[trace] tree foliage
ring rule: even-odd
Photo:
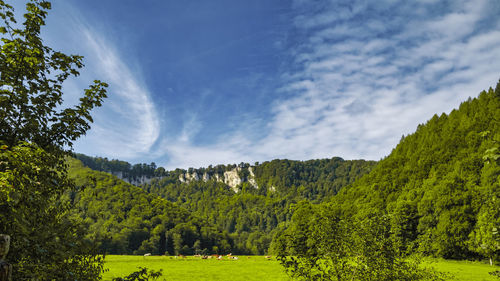
[[[84,232],[82,227],[69,217],[70,203],[64,200],[64,193],[73,188],[73,183],[67,177],[65,157],[74,142],[88,130],[92,121],[90,113],[93,108],[98,107],[106,96],[106,84],[96,80],[86,91],[76,107],[61,109],[63,99],[62,84],[67,78],[78,75],[78,71],[83,65],[81,56],[68,55],[58,52],[43,44],[40,34],[47,12],[52,7],[48,1],[34,0],[27,3],[23,24],[16,23],[13,7],[0,0],[1,33],[0,60],[0,232],[8,234],[13,238],[9,259],[14,269],[13,279],[18,280],[94,280],[99,277],[102,269],[102,258],[93,253],[87,241],[80,239]]]
[[[143,176],[151,179],[150,183],[139,186],[146,192],[160,196],[190,212],[194,217],[198,217],[228,236],[208,247],[205,239],[201,239],[202,244],[200,248],[195,247],[191,240],[180,239],[181,233],[166,236],[169,243],[173,243],[173,248],[184,248],[184,250],[170,250],[169,253],[189,253],[202,251],[216,253],[231,252],[241,254],[265,254],[278,228],[291,218],[290,206],[304,199],[309,199],[315,202],[323,202],[335,195],[341,189],[372,169],[376,162],[359,160],[348,161],[338,158],[305,161],[275,160],[252,166],[246,162],[235,165],[220,165],[197,169],[191,168],[187,170],[177,169],[170,172],[153,164],[138,164],[132,165],[124,161],[76,154],[75,156],[86,166],[94,170],[105,171],[129,180]],[[216,178],[223,179],[224,173],[235,169],[238,171],[238,176],[243,179],[243,183],[236,187],[237,193]],[[188,174],[200,179],[184,183],[178,180]],[[258,188],[248,182],[251,177],[256,181]],[[210,180],[203,179],[203,175],[208,175]],[[101,182],[105,187],[112,183]],[[127,254],[137,250],[128,250]],[[251,176],[251,169],[256,177]],[[182,233],[189,233],[185,229]],[[77,169],[84,173],[83,169]],[[116,217],[108,217],[112,220]]]
[[[416,132],[403,138],[390,155],[380,161],[372,171],[347,188],[342,189],[338,195],[333,198],[333,202],[342,218],[350,217],[361,220],[374,214],[390,217],[391,236],[399,242],[401,252],[413,252],[418,251],[424,254],[447,258],[475,258],[486,257],[498,261],[500,252],[498,231],[500,224],[500,167],[496,161],[494,148],[498,145],[500,126],[500,82],[495,90],[483,91],[478,97],[462,103],[459,108],[448,114],[436,115],[425,124],[418,126]]]
[[[298,205],[291,222],[290,226],[277,237],[274,246],[278,255],[278,259],[285,268],[291,277],[300,280],[379,280],[383,281],[394,280],[444,280],[441,275],[428,268],[421,267],[418,259],[408,257],[399,251],[398,242],[391,238],[390,221],[386,216],[373,216],[367,217],[362,220],[351,220],[347,218],[341,218],[336,210],[329,205],[312,205],[306,201]]]
[[[276,160],[266,162],[253,166],[243,163],[236,165],[221,165],[200,169],[191,169],[191,173],[202,175],[206,173],[211,176],[212,180],[205,181],[201,180],[184,183],[179,182],[178,177],[187,171],[180,170],[169,171],[162,178],[154,179],[148,184],[144,185],[143,189],[151,193],[159,195],[181,206],[228,233],[234,242],[233,253],[250,254],[267,254],[270,244],[278,228],[282,227],[292,217],[291,206],[303,200],[310,200],[317,203],[327,201],[335,195],[341,188],[350,184],[369,171],[375,165],[375,161],[354,160],[350,161],[337,158],[304,161]],[[224,171],[234,170],[238,166],[240,177],[248,179],[237,187],[237,193],[221,182],[214,181],[214,175],[218,174],[222,176]],[[258,189],[251,185],[248,181],[250,167],[254,172]]]
[[[127,276],[122,278],[113,278],[113,281],[149,281],[156,280],[163,275],[162,270],[158,271],[153,270],[149,270],[146,268],[139,267],[138,271],[134,272]]]
[[[89,231],[85,238],[96,242],[101,250],[109,254],[140,254],[151,253],[157,255],[164,255],[215,253],[212,248],[216,247],[223,253],[229,253],[233,247],[233,243],[228,234],[211,225],[207,221],[202,219],[179,206],[155,195],[149,194],[142,189],[125,182],[107,173],[95,171],[83,166],[81,162],[75,159],[68,159],[69,167],[69,177],[75,181],[78,191],[67,194],[68,198],[73,204],[74,215],[84,224]]]

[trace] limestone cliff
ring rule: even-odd
[[[152,179],[152,177],[143,176],[133,177],[125,177],[123,176],[123,172],[119,171],[115,172],[108,171],[107,173],[109,173],[128,183],[132,184],[137,186],[150,183]]]
[[[212,173],[202,172],[195,170],[191,172],[186,172],[179,175],[179,181],[183,183],[189,183],[195,181],[203,180],[205,182],[212,180],[219,182],[222,182],[232,189],[235,193],[239,191],[238,186],[245,182],[247,182],[255,188],[258,188],[253,171],[252,167],[244,167],[238,166],[230,170],[219,173]],[[248,171],[248,176],[242,176],[243,171]]]

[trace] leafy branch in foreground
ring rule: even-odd
[[[300,203],[293,216],[291,225],[278,237],[274,245],[278,259],[290,276],[299,280],[403,280],[444,280],[444,276],[431,269],[422,267],[420,261],[417,257],[409,257],[399,250],[399,244],[390,233],[390,220],[385,216],[372,215],[361,221],[353,221],[341,218],[336,214],[331,206],[326,205],[315,206],[308,203]]]
[[[0,0],[0,161],[0,232],[10,235],[12,239],[11,250],[7,259],[13,266],[13,280],[98,280],[102,271],[103,258],[96,253],[91,244],[83,239],[85,230],[80,224],[70,217],[71,204],[65,198],[64,193],[74,189],[74,185],[67,175],[67,166],[65,160],[74,141],[85,134],[93,120],[90,113],[93,108],[101,106],[103,100],[106,96],[106,83],[96,81],[85,92],[78,105],[72,108],[61,109],[63,102],[62,84],[68,77],[80,75],[78,70],[83,67],[82,56],[62,54],[44,45],[40,33],[48,11],[51,7],[50,1],[32,0],[27,3],[23,24],[17,24],[12,6]]]
[[[161,269],[158,271],[153,270],[149,270],[146,268],[139,267],[138,271],[134,272],[127,276],[122,278],[121,277],[115,278],[114,277],[113,281],[143,281],[156,280],[163,275]]]

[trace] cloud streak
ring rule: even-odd
[[[138,162],[153,161],[168,168],[205,166],[217,164],[262,161],[281,158],[302,160],[338,156],[348,159],[364,158],[377,160],[389,154],[403,134],[409,134],[433,115],[452,110],[469,97],[496,83],[500,75],[500,65],[495,63],[500,57],[500,4],[493,0],[464,1],[362,1],[294,0],[290,8],[290,30],[275,43],[286,49],[286,53],[278,53],[283,65],[278,87],[265,102],[271,102],[263,107],[269,112],[257,111],[263,116],[242,115],[234,126],[221,125],[227,132],[208,140],[204,135],[209,127],[203,117],[210,113],[201,107],[176,108],[178,116],[170,116],[168,112],[157,112],[151,92],[141,78],[140,70],[130,67],[129,55],[124,61],[124,50],[105,37],[104,29],[92,28],[82,20],[75,20],[71,26],[73,42],[85,42],[77,47],[85,55],[87,68],[95,71],[83,73],[85,80],[95,75],[110,84],[108,100],[96,111],[92,131],[75,146],[78,152]],[[208,85],[195,85],[206,89],[219,100],[211,111],[224,112],[225,96],[217,96]],[[68,85],[68,89],[82,89],[81,79]],[[160,122],[159,115],[169,119]],[[180,100],[193,98],[184,96]]]
[[[274,109],[275,117],[269,125],[271,133],[255,147],[262,153],[275,157],[303,159],[338,155],[347,158],[359,158],[378,159],[388,154],[403,134],[411,133],[419,123],[423,123],[435,113],[448,112],[466,98],[495,83],[500,73],[498,64],[490,63],[500,58],[500,37],[498,31],[498,18],[492,17],[486,19],[492,21],[490,26],[480,28],[479,23],[493,1],[454,1],[454,6],[440,6],[441,14],[433,15],[432,10],[438,8],[436,4],[396,3],[390,1],[371,3],[364,1],[337,1],[330,3],[324,1],[323,11],[317,14],[308,2],[296,1],[295,5],[312,13],[297,16],[295,20],[296,28],[305,35],[305,43],[296,45],[292,55],[297,71],[286,73],[282,91],[295,96],[290,99],[276,102]]]
[[[148,153],[151,148],[156,141],[159,135],[159,121],[157,115],[156,110],[146,86],[137,79],[137,75],[134,75],[126,64],[119,58],[117,54],[107,42],[99,35],[87,29],[82,30],[85,41],[92,53],[92,64],[96,64],[102,77],[110,84],[109,91],[109,99],[104,106],[105,114],[109,117],[96,122],[100,136],[106,139],[106,143],[111,144],[105,150],[111,149],[119,156],[125,156],[132,157],[136,154],[141,154]]]
[[[500,20],[494,15],[500,12],[494,1],[454,1],[450,5],[440,1],[415,2],[407,3],[392,1],[294,1],[297,16],[293,19],[296,34],[302,34],[288,51],[293,71],[284,72],[279,93],[287,98],[276,97],[267,127],[262,129],[268,132],[262,139],[250,141],[252,133],[242,129],[234,135],[229,134],[212,146],[197,146],[192,143],[168,144],[169,165],[192,166],[201,166],[220,162],[259,161],[277,158],[306,159],[339,156],[349,159],[361,158],[377,160],[389,154],[402,135],[412,133],[419,123],[423,123],[434,115],[450,111],[470,96],[474,96],[484,89],[495,84],[500,75],[500,65],[493,63],[500,58]]]
[[[83,55],[86,66],[81,73],[81,77],[66,82],[64,86],[67,93],[66,98],[66,104],[74,103],[81,92],[95,77],[109,84],[108,91],[108,97],[101,108],[96,109],[93,113],[94,122],[91,129],[84,138],[80,139],[75,145],[75,151],[83,153],[127,160],[132,160],[142,157],[147,157],[160,135],[161,128],[159,118],[149,90],[141,78],[141,74],[139,70],[131,68],[120,55],[114,43],[104,37],[103,31],[92,27],[68,4],[58,2],[60,9],[54,11],[60,13],[64,11],[64,15],[58,15],[58,19],[63,17],[65,25],[48,31],[49,41],[54,41],[59,48],[68,49]]]

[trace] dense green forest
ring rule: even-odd
[[[278,231],[271,246],[282,264],[290,275],[304,280],[444,280],[444,276],[429,269],[423,269],[418,254],[457,259],[489,258],[490,264],[500,261],[500,81],[495,90],[483,91],[478,97],[464,102],[449,114],[436,115],[425,124],[418,126],[416,132],[403,138],[390,155],[380,161],[371,172],[343,189],[329,202],[314,205],[307,202],[299,203],[286,227]]]
[[[149,164],[144,163],[132,165],[128,162],[115,159],[109,160],[107,158],[99,157],[92,157],[79,153],[75,153],[74,157],[81,161],[84,165],[94,170],[106,172],[114,174],[120,174],[122,178],[131,181],[144,177],[148,178],[155,177],[164,176],[165,172],[164,168],[155,166],[157,165],[154,162]]]
[[[335,197],[333,202],[345,216],[364,217],[371,213],[386,213],[391,216],[393,231],[404,243],[408,247],[426,254],[448,258],[466,258],[481,255],[500,255],[500,238],[497,230],[500,225],[500,168],[497,155],[500,138],[500,82],[496,88],[483,91],[478,97],[462,103],[459,108],[448,114],[436,115],[425,124],[418,126],[416,132],[403,138],[389,156],[379,162],[372,172],[366,175]]]
[[[77,155],[87,166],[111,172],[122,166],[132,172],[133,167],[146,167],[135,176],[151,176],[151,181],[138,187],[130,186],[120,193],[141,192],[145,198],[160,197],[171,203],[162,202],[163,206],[174,206],[186,214],[185,221],[195,218],[211,225],[213,232],[221,235],[217,243],[207,244],[197,231],[197,238],[186,243],[186,248],[166,251],[170,253],[190,253],[200,248],[193,245],[198,239],[209,252],[214,247],[238,253],[255,254],[267,253],[274,236],[288,227],[297,203],[303,201],[328,205],[341,217],[359,219],[375,216],[390,216],[391,235],[400,240],[404,251],[449,258],[498,257],[498,232],[500,203],[498,153],[499,140],[500,85],[495,90],[491,89],[463,103],[449,114],[436,115],[425,124],[419,125],[415,133],[403,137],[391,154],[379,162],[358,160],[348,161],[338,158],[305,161],[275,160],[253,165],[247,164],[210,166],[206,168],[168,171],[153,164],[137,164],[133,166],[123,161]],[[162,213],[158,209],[156,214],[142,217],[140,212],[133,213],[140,218],[132,229],[144,229],[135,247],[125,246],[123,238],[120,246],[106,246],[108,251],[117,253],[162,252],[164,247],[147,247],[147,245],[164,245],[158,239],[169,239],[171,233],[161,236],[152,230],[159,224],[141,225],[139,221],[151,222],[151,218]],[[111,227],[96,229],[95,233],[120,233],[125,225],[113,221],[123,215],[113,216],[109,215],[99,223],[95,218],[90,224],[102,226],[106,220]],[[242,182],[232,189],[221,179],[227,171],[235,171]],[[97,186],[110,188],[118,184],[118,180],[103,182],[102,175]],[[88,196],[81,204],[94,204]],[[148,199],[141,202],[132,205],[150,204]],[[109,197],[103,200],[123,201]],[[167,222],[175,225],[174,220]]]
[[[371,170],[376,162],[363,160],[347,161],[340,158],[304,161],[274,160],[253,166],[243,163],[236,165],[220,165],[206,168],[168,171],[162,170],[150,183],[135,187],[105,173],[99,173],[85,169],[86,173],[97,173],[100,177],[94,177],[96,186],[112,189],[116,185],[129,187],[119,192],[127,194],[133,191],[144,190],[141,196],[160,196],[174,203],[195,217],[200,218],[212,225],[224,234],[224,243],[205,246],[201,247],[210,253],[215,245],[220,251],[230,251],[234,253],[257,254],[266,254],[278,226],[283,226],[291,217],[292,206],[304,199],[319,203],[335,195],[341,187],[351,183],[357,178]],[[163,253],[163,247],[147,248],[146,245],[159,245],[158,239],[169,239],[169,235],[157,237],[145,234],[157,226],[149,225],[143,235],[134,239],[144,239],[145,247],[126,247],[128,237],[115,235],[114,242],[121,241],[121,246],[107,244],[101,247],[111,253],[142,253],[146,252]],[[114,212],[112,207],[108,210],[97,209],[89,213],[85,208],[79,211],[86,220],[95,212],[99,213],[103,211],[109,214],[103,221],[109,220],[107,228],[102,228],[103,223],[94,218],[90,222],[93,233],[119,233],[126,224],[114,222],[119,216],[111,216]],[[77,154],[76,157],[89,167],[105,167],[100,169],[108,171],[118,171],[112,166],[121,163],[120,167],[134,167],[126,162]],[[238,168],[238,177],[244,180],[236,188],[236,192],[214,176],[216,174],[222,177],[223,173]],[[76,164],[76,160],[72,160],[72,175],[79,179],[78,186],[89,186],[90,182],[84,179],[90,176],[83,173],[84,169]],[[111,192],[109,196],[98,199],[105,202],[114,201],[103,205],[119,207],[116,211],[121,214],[126,207],[117,205],[122,199],[116,197],[121,195]],[[188,174],[211,175],[210,180],[195,180],[188,182],[181,182],[178,178]],[[184,248],[177,248],[167,253],[189,254],[195,252],[194,242],[192,238]],[[135,199],[125,205],[138,206],[142,204],[149,205],[149,201]],[[142,218],[140,213],[134,212],[130,219],[137,217],[151,222],[150,217]],[[94,204],[91,198],[87,197],[80,204]],[[141,229],[145,226],[135,225],[133,229]],[[249,181],[250,177],[257,185],[253,186]],[[151,206],[142,206],[144,210],[149,210]],[[137,168],[147,164],[136,164]],[[141,241],[134,243],[141,245]],[[141,176],[146,174],[135,174]]]
[[[229,236],[183,208],[152,194],[148,194],[140,188],[127,183],[107,173],[91,170],[75,159],[68,159],[69,167],[69,176],[74,180],[79,190],[69,193],[68,197],[74,207],[74,215],[78,217],[88,229],[87,239],[97,242],[102,251],[112,254],[142,254],[146,253],[161,254],[169,254],[222,253],[229,252],[233,246]]]
[[[388,156],[378,162],[337,158],[305,161],[275,160],[264,163],[210,166],[206,168],[167,171],[154,163],[132,165],[127,162],[72,153],[73,144],[90,129],[92,110],[102,105],[108,85],[98,80],[91,83],[74,107],[63,108],[62,85],[67,78],[78,75],[83,63],[81,56],[64,54],[46,46],[40,36],[51,3],[32,0],[27,3],[23,24],[17,24],[12,6],[0,0],[1,27],[0,66],[0,216],[0,233],[5,234],[4,243],[12,237],[8,259],[2,266],[18,280],[99,280],[103,271],[103,253],[122,254],[224,254],[230,252],[244,254],[276,253],[279,260],[291,276],[308,280],[442,280],[444,276],[421,267],[418,254],[455,259],[488,258],[491,263],[500,261],[500,84],[464,102],[449,114],[436,115],[401,141]]]

